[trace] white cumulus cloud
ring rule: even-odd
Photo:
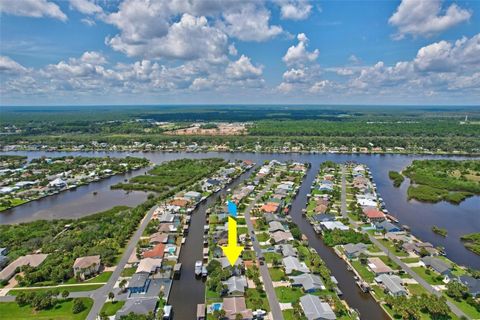
[[[58,5],[52,2],[45,0],[0,0],[0,12],[18,16],[35,17],[35,18],[48,17],[64,21],[68,19],[64,12],[63,13]]]
[[[315,49],[312,53],[307,50],[309,40],[304,33],[297,34],[298,44],[293,46],[289,47],[284,57],[283,56],[283,61],[288,65],[304,65],[312,62],[316,60],[319,54],[319,50]]]

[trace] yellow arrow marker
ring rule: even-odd
[[[238,246],[237,243],[237,224],[236,220],[231,217],[228,217],[228,245],[223,247],[221,247],[228,260],[233,267],[244,248],[243,246]]]

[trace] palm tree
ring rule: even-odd
[[[113,300],[115,296],[113,292],[109,292],[108,294],[108,298],[113,301]]]

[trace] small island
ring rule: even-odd
[[[480,194],[480,160],[415,160],[402,172],[406,177],[410,178],[411,184],[408,189],[408,198],[426,202],[432,202],[447,201],[454,204],[458,204],[467,198],[471,196]]]
[[[398,188],[399,187],[400,187],[404,180],[404,176],[398,172],[394,171],[389,171],[389,177],[393,182],[394,187]]]
[[[465,247],[469,250],[477,254],[478,255],[480,255],[480,231],[479,233],[475,233],[467,234],[461,237],[461,241],[463,242]]]
[[[433,232],[443,237],[446,237],[447,235],[447,230],[445,228],[441,228],[435,225],[433,226],[432,227],[432,232]]]

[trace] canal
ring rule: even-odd
[[[318,168],[321,162],[328,160],[337,162],[354,161],[366,164],[371,170],[379,192],[384,200],[390,213],[399,219],[400,223],[408,225],[414,235],[437,246],[444,247],[448,257],[457,263],[480,269],[480,257],[472,252],[467,250],[460,241],[460,236],[467,233],[480,232],[480,196],[472,197],[458,205],[442,202],[434,204],[409,201],[406,192],[408,181],[404,182],[400,188],[394,188],[388,177],[388,170],[400,171],[416,159],[465,159],[465,157],[459,157],[408,155],[331,154],[265,153],[226,153],[210,152],[206,153],[164,152],[129,153],[125,152],[57,152],[33,151],[31,152],[9,152],[4,154],[26,155],[30,158],[45,156],[52,157],[71,155],[124,157],[129,156],[143,156],[156,163],[182,158],[192,158],[221,157],[229,160],[240,159],[250,159],[260,164],[265,160],[276,159],[282,161],[288,160],[311,163],[314,169]],[[141,174],[145,170],[140,170],[126,175],[111,177],[99,182],[77,188],[77,190],[65,192],[20,206],[0,213],[0,224],[16,223],[42,219],[65,218],[74,218],[90,214],[107,209],[114,205],[123,204],[133,206],[144,201],[146,194],[141,192],[135,192],[128,194],[120,190],[110,190],[110,185],[117,183],[130,176]],[[431,231],[432,224],[447,229],[449,235],[445,238],[437,235]],[[97,195],[92,195],[95,190]]]
[[[196,318],[196,308],[197,304],[204,303],[205,287],[204,281],[200,278],[196,278],[194,271],[195,260],[203,260],[203,241],[204,231],[203,227],[206,222],[206,210],[210,207],[221,197],[225,197],[228,188],[234,188],[251,175],[254,170],[252,169],[244,173],[220,191],[216,193],[200,204],[192,213],[189,231],[186,242],[182,247],[178,261],[182,264],[182,268],[180,278],[173,281],[168,303],[173,306],[173,320],[191,320]]]

